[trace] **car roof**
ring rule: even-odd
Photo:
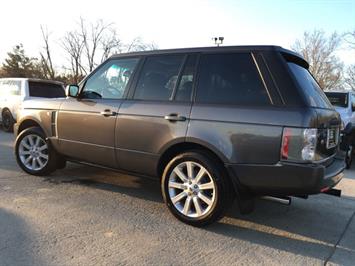
[[[64,85],[64,83],[59,81],[49,80],[33,78],[0,78],[0,80],[9,80],[26,81],[31,81],[36,82],[51,83],[60,85]]]
[[[290,57],[296,58],[297,60],[301,61],[302,64],[308,68],[308,64],[302,56],[290,50],[283,48],[279,46],[271,45],[247,45],[243,46],[221,46],[205,47],[183,48],[170,49],[152,50],[147,51],[131,52],[113,55],[109,58],[120,58],[130,56],[158,55],[168,54],[189,53],[198,52],[202,53],[217,52],[241,52],[264,51],[274,51],[282,53]]]

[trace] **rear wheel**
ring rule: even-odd
[[[15,148],[15,152],[18,165],[26,172],[33,175],[46,175],[56,170],[57,155],[54,149],[53,149],[49,140],[46,140],[46,137],[41,129],[37,127],[33,127],[25,130],[20,133],[16,140]]]
[[[13,132],[13,129],[15,121],[10,111],[8,110],[4,110],[2,114],[2,122],[3,130],[6,132]]]
[[[214,222],[221,218],[231,202],[232,196],[231,187],[227,176],[221,165],[211,158],[199,152],[188,152],[177,156],[170,161],[166,167],[162,179],[162,193],[167,206],[174,216],[185,223],[195,226],[203,226]]]

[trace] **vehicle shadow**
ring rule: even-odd
[[[32,235],[31,230],[27,224],[20,218],[14,214],[4,209],[0,209],[0,236],[1,234],[0,243],[0,264],[3,265],[45,265],[35,252],[36,242]]]
[[[150,201],[162,203],[163,201],[161,196],[160,187],[158,180],[151,179],[146,177],[142,177],[119,173],[114,171],[97,168],[92,166],[70,163],[68,165],[65,169],[54,172],[51,176],[44,177],[44,181],[56,184],[70,183],[107,191],[116,193],[120,193]]]
[[[308,202],[302,199],[294,199],[293,205],[287,206],[263,200],[256,200],[256,209],[252,214],[246,215],[239,214],[237,204],[234,204],[224,219],[203,229],[210,232],[260,245],[266,246],[292,253],[324,260],[329,256],[340,236],[351,214],[351,210],[335,212],[342,204],[341,199],[323,196],[312,197]],[[162,202],[159,182],[142,177],[127,175],[83,165],[69,164],[68,168],[57,172],[53,175],[45,178],[45,182],[58,183],[70,183],[113,192],[126,194],[133,197],[156,202]],[[334,206],[333,200],[337,201]],[[162,203],[161,209],[165,207]]]

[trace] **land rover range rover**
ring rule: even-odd
[[[159,179],[164,199],[171,212],[183,222],[197,226],[205,225],[220,218],[233,199],[237,198],[242,210],[258,195],[301,196],[323,192],[333,187],[341,180],[345,162],[339,150],[339,138],[340,118],[308,70],[308,63],[297,54],[277,46],[241,46],[164,50],[123,54],[112,56],[89,75],[78,85],[67,86],[67,99],[46,99],[29,101],[24,105],[15,128],[17,136],[15,151],[19,166],[28,173],[35,175],[46,175],[59,168],[63,168],[67,160],[94,164]]]

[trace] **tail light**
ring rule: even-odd
[[[284,128],[283,133],[281,149],[281,160],[298,161],[316,161],[317,135],[317,129],[313,128]]]

